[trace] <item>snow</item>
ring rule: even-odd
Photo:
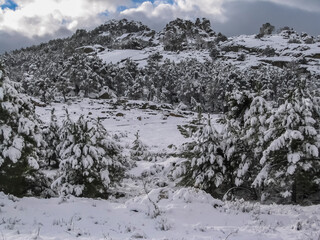
[[[131,58],[133,61],[137,61],[142,62],[140,61],[145,60],[140,64],[144,66],[146,65],[146,60],[148,56],[144,51],[138,50],[133,50],[127,49],[125,50],[117,50],[109,51],[111,50],[104,51],[98,54],[99,57],[106,63],[119,63],[125,61],[125,59]]]
[[[22,133],[28,135],[30,135],[35,127],[35,123],[30,120],[30,119],[23,117],[22,116],[19,120],[19,124],[18,133]]]
[[[0,193],[1,213],[1,221],[0,228],[3,239],[12,240],[39,239],[47,240],[90,239],[112,239],[116,240],[131,239],[190,239],[199,240],[203,239],[274,240],[318,239],[320,232],[320,210],[319,206],[306,207],[277,205],[263,205],[241,201],[231,202],[222,202],[199,190],[191,188],[184,188],[175,190],[166,188],[160,188],[122,203],[112,200],[98,200],[72,197],[64,202],[57,198],[47,199],[27,198],[17,199]]]
[[[301,159],[301,154],[299,153],[291,153],[293,154],[288,154],[287,158],[289,163],[297,164],[296,163]]]
[[[4,97],[4,92],[2,87],[0,87],[0,101],[3,101]],[[1,70],[0,72],[0,80],[1,78]]]
[[[21,157],[21,151],[16,148],[11,146],[11,147],[7,148],[9,149],[4,149],[3,151],[3,155],[4,157],[8,157],[13,163],[16,163]]]
[[[37,160],[32,157],[29,157],[28,159],[28,163],[30,167],[37,170],[38,168],[39,170],[39,165],[37,161]]]
[[[179,53],[175,52],[164,51],[161,45],[157,47],[151,47],[140,50],[125,49],[123,50],[106,50],[102,52],[98,53],[98,57],[100,57],[106,64],[113,63],[123,63],[126,59],[130,59],[138,63],[139,67],[143,67],[147,65],[147,60],[150,55],[160,52],[163,57],[162,62],[167,59],[168,59],[177,63],[187,59],[195,58],[201,62],[203,62],[207,59],[210,59],[208,51],[202,51],[194,50],[184,51]]]
[[[5,141],[9,141],[10,137],[12,133],[12,128],[9,126],[4,124],[5,125],[3,125],[0,127],[0,131],[3,137],[4,142]]]
[[[94,119],[101,118],[101,122],[108,131],[118,135],[118,137],[125,141],[125,144],[131,144],[135,139],[136,132],[139,131],[140,138],[142,142],[155,149],[160,150],[167,147],[172,144],[179,145],[187,141],[180,133],[176,125],[183,125],[189,122],[194,115],[187,116],[184,118],[170,116],[164,121],[162,117],[167,110],[160,111],[149,109],[139,109],[131,108],[124,109],[120,105],[117,109],[113,109],[114,100],[95,100],[85,99],[82,101],[76,101],[69,104],[59,104],[53,103],[51,107],[55,108],[57,117],[61,117],[65,115],[65,109],[68,109],[72,120],[77,120],[81,114],[86,115]],[[48,122],[50,121],[50,116],[51,108],[37,108],[36,110],[43,121]],[[131,104],[139,104],[143,105],[143,101],[130,101]],[[150,103],[150,105],[156,105],[156,103]]]
[[[311,72],[319,74],[320,72],[320,60],[314,57],[320,53],[320,47],[318,42],[311,44],[305,44],[299,35],[296,36],[301,39],[301,43],[297,44],[293,43],[288,43],[289,39],[281,35],[277,34],[272,35],[267,35],[260,39],[256,38],[255,35],[244,35],[232,37],[228,41],[221,44],[222,49],[225,47],[239,47],[239,52],[232,52],[234,51],[226,52],[224,55],[229,63],[237,66],[241,69],[244,69],[272,63],[281,62],[285,63],[298,61],[304,58],[308,61],[308,65],[301,65]],[[268,57],[264,56],[261,52],[268,47],[274,49],[276,55]],[[244,61],[237,61],[240,53],[245,53],[245,57]]]

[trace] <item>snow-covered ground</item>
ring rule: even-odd
[[[179,145],[187,141],[180,133],[176,126],[186,124],[197,115],[191,112],[185,112],[188,114],[180,114],[169,106],[163,105],[165,107],[161,109],[161,104],[158,104],[150,102],[146,103],[142,101],[130,101],[127,103],[115,100],[98,100],[86,99],[82,100],[76,100],[67,104],[56,103],[44,108],[38,108],[36,110],[40,117],[44,122],[50,122],[51,109],[55,108],[55,113],[61,121],[65,115],[67,109],[72,120],[77,120],[81,114],[93,118],[100,118],[105,128],[113,134],[117,134],[125,136],[122,140],[126,143],[131,144],[135,139],[134,135],[138,130],[141,137],[141,140],[150,147],[162,149],[167,147],[172,144]],[[177,113],[176,116],[169,113]],[[160,110],[153,110],[156,108]]]
[[[158,45],[160,46],[146,48],[142,50],[132,50],[128,49],[118,50],[106,50],[99,53],[98,55],[106,64],[112,63],[114,64],[119,63],[123,63],[126,59],[130,59],[136,62],[141,67],[147,66],[147,60],[149,56],[158,52],[163,56],[162,61],[168,59],[177,63],[187,59],[196,58],[198,61],[203,62],[207,59],[210,59],[209,51],[205,50],[199,51],[201,50],[192,50],[188,51],[176,52],[164,51],[162,45]]]
[[[242,68],[256,67],[262,64],[266,65],[267,64],[281,62],[285,63],[298,62],[304,59],[309,63],[302,66],[307,68],[310,72],[320,74],[320,61],[318,56],[320,53],[320,47],[319,42],[308,44],[304,43],[299,35],[293,34],[289,37],[282,36],[281,34],[274,34],[272,35],[267,35],[260,39],[256,38],[255,35],[244,35],[232,37],[228,41],[221,44],[221,48],[223,49],[227,47],[237,49],[233,51],[223,53],[224,56],[228,58],[227,62]],[[267,49],[274,49],[274,56],[267,56],[262,52]],[[300,43],[291,43],[288,41],[296,38],[299,39]],[[245,58],[241,60],[237,60],[241,54],[245,54]]]
[[[165,153],[165,157],[161,157],[155,161],[140,161],[129,171],[120,188],[123,193],[124,197],[105,200],[72,197],[66,201],[56,198],[47,199],[27,198],[20,199],[0,193],[0,239],[9,240],[41,239],[46,240],[81,239],[157,239],[196,240],[205,239],[220,240],[320,240],[320,207],[316,205],[307,207],[288,205],[263,205],[239,200],[235,202],[223,202],[214,198],[202,191],[192,188],[177,187],[170,177],[173,163],[183,160],[171,154],[184,143],[191,140],[183,137],[176,126],[188,124],[197,115],[190,112],[183,112],[153,103],[147,103],[139,101],[119,102],[115,100],[95,100],[86,99],[72,101],[68,104],[55,103],[51,106],[37,108],[37,112],[43,121],[48,122],[50,118],[50,112],[53,106],[60,121],[65,114],[65,108],[74,120],[82,114],[95,118],[100,117],[109,133],[117,136],[127,155],[138,130],[141,139],[148,147],[149,151],[156,153]]]
[[[259,240],[318,240],[320,236],[320,210],[319,206],[304,207],[294,206],[263,205],[240,201],[236,202],[222,202],[199,190],[188,188],[175,189],[169,188],[158,188],[150,192],[130,199],[123,203],[113,199],[107,200],[97,200],[82,198],[71,198],[65,202],[61,202],[58,198],[46,199],[27,198],[17,199],[0,193],[1,216],[0,221],[0,239],[12,240],[41,239],[48,240],[79,239],[169,239],[200,239]]]

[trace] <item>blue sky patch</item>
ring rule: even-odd
[[[110,14],[111,13],[107,10],[105,11],[100,13],[99,15],[105,17],[105,16],[109,16]]]
[[[129,7],[124,6],[120,6],[117,8],[117,12],[121,12],[127,9]]]
[[[6,2],[0,6],[1,9],[5,9],[8,8],[13,10],[17,10],[16,9],[18,6],[14,1],[10,0],[6,0]]]

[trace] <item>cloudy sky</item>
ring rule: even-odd
[[[112,18],[125,18],[142,21],[150,27],[159,30],[163,28],[167,22],[178,17],[193,20],[198,17],[205,17],[211,20],[212,28],[217,32],[221,32],[229,36],[243,34],[252,34],[257,33],[260,26],[265,22],[269,22],[277,27],[290,26],[299,32],[303,31],[316,36],[320,34],[320,0],[157,0],[153,1],[133,0],[0,0],[0,53],[14,49],[32,45],[55,38],[69,36],[78,28],[91,29]]]

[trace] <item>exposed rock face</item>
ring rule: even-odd
[[[198,17],[195,23],[188,20],[185,20],[178,18],[176,20],[169,22],[161,33],[162,37],[162,40],[164,44],[164,50],[171,51],[181,51],[186,49],[189,47],[194,47],[198,49],[208,48],[214,45],[215,35],[214,31],[211,29],[211,25],[209,20],[202,18],[202,22]]]
[[[266,35],[271,35],[275,28],[274,26],[269,23],[264,23],[266,24],[263,24],[258,35],[257,34],[257,38],[260,38]]]

